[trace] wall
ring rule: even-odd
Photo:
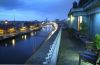
[[[90,37],[94,38],[96,34],[100,34],[100,13],[95,13],[97,14],[91,14],[89,18],[90,19],[89,24],[90,29],[89,27],[90,34]]]
[[[75,17],[72,25],[73,29],[78,30],[78,17]]]
[[[100,13],[96,13],[94,16],[94,33],[96,34],[100,34]]]

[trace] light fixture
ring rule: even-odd
[[[72,14],[70,17],[71,22],[73,22],[75,18]]]

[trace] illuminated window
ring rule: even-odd
[[[30,26],[30,30],[34,30],[34,27],[36,26]]]
[[[80,24],[82,23],[83,19],[83,17],[82,16],[78,16],[78,31],[82,29],[81,28]]]
[[[80,23],[82,23],[82,16],[80,16],[80,17],[79,20],[80,18]]]
[[[27,30],[27,28],[25,27],[21,27],[20,30],[20,32],[26,32]]]
[[[14,33],[15,31],[15,29],[13,28],[9,28],[8,31],[10,33]]]
[[[0,35],[3,35],[4,34],[4,30],[2,29],[0,29]]]

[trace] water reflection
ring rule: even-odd
[[[26,40],[29,38],[33,37],[33,36],[36,36],[39,32],[36,32],[34,31],[34,32],[31,32],[27,34],[20,35],[12,38],[8,38],[8,39],[2,40],[0,41],[0,47],[9,47],[9,46],[13,46],[13,47],[16,46],[17,43],[21,42],[21,41]],[[41,32],[40,34],[42,34]],[[34,42],[36,42],[34,41]],[[43,31],[43,30],[42,30]],[[44,33],[43,34],[44,34]],[[34,39],[35,40],[35,39]]]
[[[22,39],[26,40],[27,39],[27,35],[22,35]]]
[[[24,37],[25,41],[27,39],[27,35],[25,35]]]
[[[34,52],[35,54],[35,51],[39,48],[42,43],[40,42],[44,42],[45,39],[49,33],[49,32],[41,30],[40,32],[34,32],[34,31],[31,33],[24,34],[16,36],[12,38],[7,39],[0,41],[0,62],[1,64],[5,63],[10,64],[8,63],[12,64],[10,63],[14,64],[18,64],[16,63],[20,64],[24,64],[33,54]]]
[[[34,34],[35,33],[31,32],[31,36],[34,36]]]
[[[22,39],[24,39],[24,35],[22,35]]]
[[[33,32],[19,36],[13,37],[15,38],[11,38],[4,40],[0,40],[0,47],[3,46],[1,47],[5,46],[4,47],[12,46],[10,45],[14,46],[19,42],[25,40],[26,40],[31,37],[35,35],[34,32]]]
[[[7,43],[6,42],[5,47],[7,47]]]
[[[12,44],[14,47],[16,43],[15,39],[12,39]]]
[[[36,32],[33,33],[36,35]]]

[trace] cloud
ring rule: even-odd
[[[21,1],[17,0],[0,0],[0,7],[6,9],[13,9],[20,8],[21,5],[23,5]]]
[[[39,0],[0,0],[0,7],[7,9],[16,9],[25,10],[29,10],[38,11],[46,13],[55,13],[60,12],[60,13],[66,10],[71,7],[73,7],[68,5],[71,5],[74,0],[69,0],[71,1],[67,0],[41,0],[43,1]]]
[[[2,10],[2,16],[3,14],[9,17],[11,16],[12,17],[11,13],[12,14],[13,14],[17,13],[16,14],[18,18],[19,16],[21,19],[25,19],[25,17],[24,16],[28,17],[26,19],[30,19],[30,18],[34,19],[32,18],[36,19],[34,18],[39,19],[45,18],[52,19],[59,18],[60,19],[67,18],[67,15],[69,11],[72,6],[73,1],[77,1],[75,0],[0,0],[0,13]],[[14,10],[17,11],[15,12],[14,13]],[[19,15],[17,15],[17,14],[21,14]],[[9,14],[8,12],[9,10]]]
[[[39,0],[30,0],[32,1],[28,0],[26,0],[24,1],[25,7],[23,7],[23,9],[30,10],[34,10],[46,13],[56,13],[60,12],[60,13],[66,10],[71,7],[73,7],[71,5],[74,0],[69,0],[71,1],[67,0],[41,0],[43,1]],[[70,5],[70,6],[69,7],[69,5]]]

